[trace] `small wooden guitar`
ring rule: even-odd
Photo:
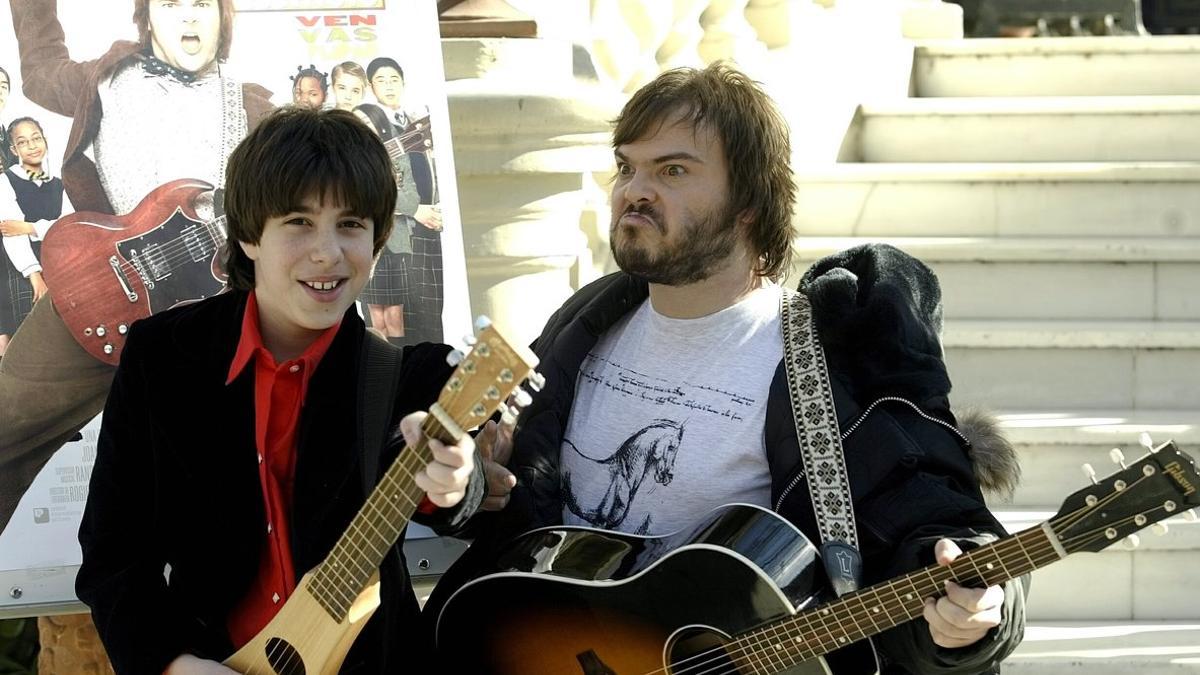
[[[397,541],[425,494],[416,485],[414,476],[433,459],[426,437],[455,444],[467,430],[483,423],[527,377],[536,383],[541,377],[532,371],[538,359],[524,347],[512,346],[489,324],[477,322],[478,340],[471,352],[460,362],[424,421],[422,440],[413,448],[404,448],[326,558],[301,578],[294,593],[266,627],[224,663],[238,672],[268,675],[312,675],[337,673],[355,639],[379,604],[378,569],[386,553]]]
[[[451,597],[437,619],[437,648],[450,673],[519,675],[716,675],[786,673],[806,674],[875,672],[873,652],[848,647],[870,643],[865,639],[922,615],[925,598],[942,595],[947,579],[968,586],[998,585],[1080,551],[1098,551],[1148,525],[1200,505],[1200,480],[1193,460],[1168,442],[1127,468],[1068,497],[1059,512],[1046,522],[963,554],[948,566],[931,566],[825,603],[820,581],[824,576],[815,548],[798,530],[770,511],[747,505],[726,506],[709,513],[694,528],[656,539],[577,527],[546,528],[527,533],[510,544],[499,561],[501,572],[470,581]]]
[[[121,216],[78,211],[59,220],[48,230],[41,251],[41,261],[54,305],[73,336],[85,350],[102,361],[116,366],[129,326],[136,320],[189,300],[201,299],[222,291],[226,277],[220,265],[219,253],[227,238],[223,217],[207,223],[197,216],[194,205],[197,196],[214,188],[201,180],[184,179],[166,183],[147,195],[131,213]]]

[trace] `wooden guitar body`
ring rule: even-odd
[[[761,659],[723,648],[731,637],[772,619],[790,616],[798,607],[817,603],[824,592],[824,576],[815,547],[794,527],[771,512],[748,505],[730,505],[711,512],[696,527],[655,539],[586,528],[565,527],[536,530],[513,541],[497,564],[505,571],[470,581],[449,599],[437,622],[438,656],[453,663],[447,672],[513,675],[668,675],[760,673]],[[800,675],[875,672],[875,659],[868,644],[803,663],[784,672]]]
[[[74,337],[86,351],[102,361],[116,365],[131,322],[189,300],[200,299],[222,291],[225,278],[217,256],[226,236],[220,224],[206,223],[197,216],[194,205],[197,196],[214,188],[201,180],[183,179],[164,184],[148,195],[131,213],[121,216],[78,211],[59,220],[48,230],[40,253],[44,273],[55,307]]]
[[[313,574],[309,573],[302,578],[294,593],[271,621],[253,639],[225,661],[224,665],[239,672],[267,675],[335,675],[358,635],[380,604],[378,571],[366,589],[358,596],[344,620],[340,622],[331,617],[316,597],[313,587]]]

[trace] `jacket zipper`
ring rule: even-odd
[[[947,428],[961,440],[967,448],[972,445],[961,432],[952,425],[944,421],[928,415],[915,404],[905,398],[888,396],[880,398],[869,405],[867,409],[840,435],[842,443],[846,441],[861,425],[877,406],[886,402],[896,402],[903,403],[909,406],[922,418]],[[798,473],[781,494],[775,505],[774,511],[778,512],[787,496],[806,474],[802,465]]]

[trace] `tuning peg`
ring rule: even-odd
[[[1156,522],[1152,527],[1152,531],[1157,535],[1162,536],[1166,534],[1169,530],[1168,525],[1162,522]]]
[[[508,426],[514,425],[516,421],[516,416],[512,410],[512,409],[507,406],[501,406],[501,423]]]
[[[545,378],[542,374],[534,370],[528,377],[530,387],[533,391],[538,392],[542,390],[546,383]]]
[[[1096,477],[1096,473],[1090,463],[1086,463],[1081,466],[1083,472],[1089,479],[1094,484],[1098,484]]]
[[[485,315],[481,315],[474,321],[474,328],[476,332],[481,332],[489,328],[492,324],[491,320]]]
[[[1189,509],[1181,513],[1181,515],[1186,522],[1196,522],[1198,518],[1196,513],[1195,513],[1194,509]]]
[[[1155,450],[1155,445],[1149,432],[1142,432],[1139,437],[1139,444],[1143,447],[1152,452]]]
[[[1109,454],[1111,460],[1123,468],[1127,468],[1124,460],[1124,456],[1122,452],[1119,448],[1113,448]]]
[[[528,406],[532,401],[532,396],[527,392],[519,388],[514,392],[513,399],[515,404],[518,409],[522,409]]]
[[[459,350],[455,349],[446,354],[446,363],[452,367],[457,367],[464,357],[464,353]]]
[[[470,334],[462,336],[462,342],[468,346],[473,346],[476,344],[477,340],[475,336]]]
[[[1140,538],[1135,534],[1131,534],[1122,541],[1122,547],[1128,550],[1134,550],[1140,545]]]

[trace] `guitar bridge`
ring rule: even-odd
[[[117,279],[129,302],[134,303],[138,301],[139,297],[137,293],[131,289],[126,278],[121,269],[120,261],[116,255],[109,257],[109,263]]]
[[[146,264],[136,249],[131,249],[129,257],[144,284],[148,290],[154,290],[155,286],[155,282],[147,268]]]

